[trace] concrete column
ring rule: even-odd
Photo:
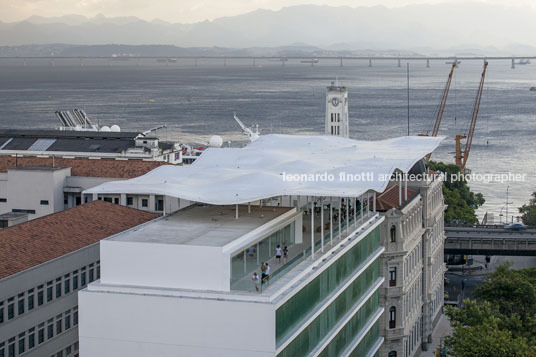
[[[321,205],[321,251],[324,252],[324,208],[324,200],[322,196],[320,203]]]
[[[148,210],[154,212],[155,210],[155,195],[149,195]]]
[[[236,204],[235,207],[235,219],[238,219],[239,215],[238,208],[238,204]]]
[[[339,207],[338,221],[339,235],[339,239],[343,238],[342,237],[342,232],[341,225],[342,227],[341,220],[341,214],[342,216],[341,208],[342,204],[342,200],[339,196]]]
[[[248,214],[252,213],[251,212],[251,202],[248,202]]]
[[[358,215],[357,208],[357,199],[358,201],[357,197],[353,197],[352,200],[353,198],[354,210],[354,228],[358,227],[357,226],[357,213]]]
[[[376,192],[374,192],[373,195],[373,210],[375,214],[376,212]]]
[[[408,198],[408,182],[407,173],[405,176],[404,187],[405,185],[404,191],[405,189],[404,198],[406,202]]]
[[[403,205],[402,204],[402,183],[400,180],[398,184],[399,188],[399,206]]]
[[[333,238],[333,197],[330,197],[330,244],[332,244]]]
[[[346,228],[346,232],[348,235],[349,229],[349,199],[347,196],[346,201],[346,217],[347,221]]]
[[[122,206],[126,206],[127,204],[127,195],[125,194],[120,194],[120,205]]]
[[[315,214],[314,213],[314,199],[312,199],[311,202],[311,249],[312,259],[314,259],[314,218]]]
[[[361,195],[361,220],[363,223],[364,219],[364,206],[363,195]]]
[[[98,200],[98,194],[97,193],[93,193],[92,196],[92,201],[94,201]]]

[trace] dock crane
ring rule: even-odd
[[[481,77],[480,83],[475,100],[474,105],[472,116],[467,136],[463,135],[456,135],[455,139],[456,145],[455,162],[458,167],[463,171],[465,168],[469,155],[471,147],[473,137],[476,125],[483,89],[487,66],[489,62],[485,61],[483,71]],[[462,145],[461,140],[467,138],[467,140],[464,146],[464,150],[462,154]]]
[[[454,69],[457,67],[456,60],[452,65],[451,71],[450,71],[447,82],[444,89],[441,100],[440,105],[436,114],[434,127],[431,136],[436,137],[439,131],[440,124],[445,110],[446,104],[451,83],[454,71]],[[426,156],[426,159],[428,162],[431,156],[431,153]]]

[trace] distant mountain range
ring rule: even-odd
[[[38,45],[55,43],[79,45],[123,44],[128,45],[170,45],[184,47],[268,48],[286,46],[298,43],[329,51],[386,51],[390,52],[405,51],[427,54],[479,54],[532,55],[536,53],[536,12],[532,9],[477,2],[461,3],[456,2],[433,5],[414,5],[390,9],[382,6],[352,8],[308,5],[287,7],[278,11],[258,10],[242,15],[191,24],[174,24],[159,20],[147,21],[134,17],[108,18],[100,14],[92,18],[76,15],[49,18],[33,16],[23,21],[14,23],[0,23],[0,45],[8,46],[25,45]]]

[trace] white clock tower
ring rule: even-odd
[[[327,87],[326,98],[325,135],[341,136],[347,138],[349,137],[348,99],[348,93],[347,88],[332,82],[330,86]]]

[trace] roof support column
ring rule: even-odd
[[[311,203],[311,249],[312,259],[314,259],[314,253],[315,255],[314,248],[314,225],[314,215],[315,217],[314,210],[314,200],[312,196]]]
[[[320,201],[321,207],[321,252],[324,252],[324,199],[325,198],[321,197],[321,203]]]
[[[399,206],[403,205],[402,204],[402,180],[400,180],[399,183]]]
[[[251,202],[248,202],[248,214],[252,213],[251,212]]]
[[[354,212],[354,228],[358,227],[357,226],[357,213],[358,215],[357,208],[357,204],[358,198],[356,197],[353,198]]]
[[[332,244],[333,238],[333,197],[330,197],[330,244]]]
[[[348,234],[349,230],[349,224],[350,226],[349,217],[349,199],[347,196],[346,201],[346,221],[347,219],[346,226],[346,234]]]
[[[373,210],[375,214],[376,212],[376,192],[374,192],[373,195]]]
[[[371,193],[367,192],[367,217],[368,215],[369,214],[371,210],[370,209],[370,194]]]
[[[365,221],[364,220],[364,206],[363,193],[361,196],[361,201],[360,199],[361,205],[361,222]]]
[[[408,197],[408,179],[407,174],[404,175],[405,189],[404,200],[407,201]]]
[[[342,198],[339,197],[338,217],[338,221],[339,235],[339,241],[342,237],[342,231],[341,227],[342,227],[341,221],[341,217],[342,213],[341,210],[342,202]]]
[[[123,206],[127,206],[127,195],[123,193],[121,194],[120,195],[120,205]]]

